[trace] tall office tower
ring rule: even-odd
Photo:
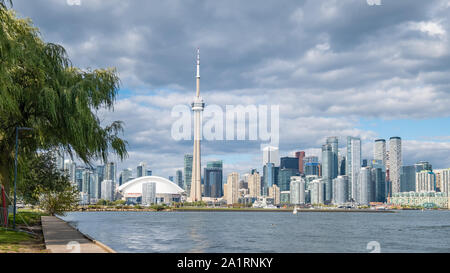
[[[90,170],[86,169],[85,168],[82,172],[82,187],[81,192],[86,193],[84,194],[89,194],[90,192]]]
[[[77,167],[75,172],[75,176],[77,188],[79,192],[82,192],[83,182],[83,173],[85,169],[86,168],[81,167]]]
[[[416,187],[415,178],[416,178],[415,174],[416,174],[415,170],[415,166],[402,166],[400,170],[400,191],[402,192],[406,192],[415,191],[415,185]]]
[[[369,205],[369,203],[374,200],[372,200],[373,190],[373,186],[371,172],[371,168],[369,167],[364,167],[360,170],[358,183],[359,185],[359,192],[357,202],[358,203],[362,205]]]
[[[392,191],[392,193],[396,193],[400,192],[400,169],[402,165],[401,141],[401,137],[391,137],[389,141],[389,175],[391,183]]]
[[[303,175],[304,173],[304,163],[305,153],[304,151],[300,151],[295,153],[295,157],[298,158],[298,165],[299,163],[298,167],[300,174]]]
[[[184,157],[184,186],[183,188],[188,196],[190,195],[191,182],[192,178],[192,172],[193,156],[189,154],[186,154]]]
[[[207,166],[204,170],[204,196],[209,197],[218,198],[223,196],[223,187],[222,183],[223,179],[223,161],[210,161],[212,162],[207,162]]]
[[[101,184],[101,199],[108,201],[114,201],[114,182],[110,180],[104,180]]]
[[[337,178],[333,179],[333,203],[337,205],[341,205],[347,202],[348,200],[348,177],[346,176],[338,176]]]
[[[332,155],[331,166],[332,167],[331,174],[331,179],[333,179],[337,177],[339,172],[338,169],[338,159],[339,155],[338,142],[338,138],[336,137],[328,137],[326,140],[326,144],[332,145],[331,146]]]
[[[386,140],[384,139],[376,139],[374,145],[373,156],[374,160],[381,160],[381,161],[384,166],[386,165]]]
[[[259,197],[262,195],[261,192],[261,177],[259,173],[255,170],[249,175],[248,180],[248,184],[249,196],[252,197]]]
[[[196,96],[192,104],[192,109],[194,113],[194,145],[193,154],[192,177],[190,193],[190,199],[193,201],[202,201],[201,176],[201,140],[202,132],[201,134],[202,122],[201,115],[204,109],[205,104],[200,94],[200,52],[198,48],[197,53],[197,65],[196,88]]]
[[[175,178],[175,182],[180,188],[184,188],[183,183],[183,181],[182,170],[178,170],[177,169]]]
[[[322,179],[318,179],[311,182],[311,203],[314,204],[324,204],[325,194],[325,184]]]
[[[151,205],[156,203],[156,183],[154,182],[147,182],[142,184],[142,204],[145,205]]]
[[[98,165],[100,166],[96,166],[96,168],[95,172],[97,173],[100,184],[104,179],[105,177],[105,165]]]
[[[414,164],[415,170],[417,172],[421,172],[422,170],[433,171],[432,165],[429,162],[425,161],[419,161],[418,163]]]
[[[316,156],[306,156],[308,157],[304,157],[304,161],[305,165],[307,163],[318,163],[319,161],[318,162],[318,157]]]
[[[228,206],[233,204],[238,203],[239,193],[238,189],[239,179],[239,174],[235,172],[232,173],[227,176],[227,182],[224,186],[224,194],[225,192],[224,198],[227,202]]]
[[[429,192],[436,191],[436,176],[434,172],[426,170],[419,171],[421,172],[416,173],[416,192]]]
[[[275,205],[279,205],[280,203],[280,189],[277,185],[273,185],[273,186],[269,188],[268,193],[268,197],[273,199],[273,204]]]
[[[152,170],[148,169],[146,171],[146,176],[152,176]]]
[[[143,176],[147,176],[146,171],[147,170],[146,167],[146,163],[144,162],[140,162],[136,169],[136,178],[143,177]]]
[[[314,175],[319,176],[319,163],[311,163],[309,162],[304,164],[304,172],[305,176],[309,176]]]
[[[322,177],[325,184],[325,201],[331,201],[332,197],[332,185],[333,173],[334,155],[332,151],[332,145],[328,144],[326,144],[322,146]]]
[[[263,175],[262,194],[265,196],[269,195],[268,194],[268,189],[274,185],[278,185],[279,183],[279,167],[274,166],[274,163],[267,163],[263,168]]]
[[[266,146],[268,147],[263,148],[263,166],[267,165],[269,163],[273,163],[275,167],[279,167],[280,166],[280,162],[279,151],[278,147]]]
[[[346,161],[346,160],[345,156],[339,155],[338,160],[338,176],[341,175],[345,175]]]
[[[92,171],[90,171],[89,174],[89,180],[90,188],[89,192],[90,198],[90,203],[96,203],[101,196],[101,185],[98,179],[98,174]]]
[[[116,167],[115,163],[111,162],[110,162],[105,165],[105,169],[104,180],[111,180],[115,185],[116,179]]]
[[[289,191],[290,189],[290,184],[292,175],[293,176],[299,176],[300,174],[298,170],[297,169],[283,168],[284,169],[280,169],[278,173],[278,181],[277,185],[279,186],[281,192],[282,191]]]
[[[349,179],[349,199],[356,201],[358,197],[358,180],[359,174],[361,167],[361,140],[362,139],[348,136],[347,139],[346,174]]]
[[[385,165],[382,164],[382,160],[372,160],[369,165],[372,169],[371,168],[372,184],[373,182],[372,189],[373,193],[372,194],[372,200],[378,202],[386,202],[387,192],[386,174],[386,170]]]
[[[362,167],[367,167],[368,165],[368,160],[367,159],[363,159],[362,162]]]
[[[305,181],[302,177],[298,176],[293,176],[291,177],[290,188],[290,203],[293,204],[298,205],[307,203],[306,202],[306,185]]]
[[[168,179],[169,181],[174,182],[174,177],[173,176],[169,176]]]
[[[287,169],[293,169],[298,171],[299,173],[299,159],[296,157],[282,157],[280,160],[280,169],[286,168]]]
[[[130,168],[126,168],[128,169],[123,169],[120,175],[120,179],[121,178],[119,182],[119,186],[128,182],[133,179],[132,173],[132,169]]]
[[[69,177],[69,181],[74,185],[76,184],[75,173],[76,167],[76,163],[74,162],[70,159],[65,159],[63,168],[65,175],[67,175]]]

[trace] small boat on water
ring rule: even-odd
[[[294,215],[297,214],[298,210],[297,212],[297,207],[294,207],[293,213]]]

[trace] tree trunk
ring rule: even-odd
[[[10,199],[6,198],[6,204],[7,206],[13,202],[13,196],[11,196],[11,184],[12,178],[11,174],[12,174],[11,168],[13,165],[9,156],[9,155],[2,154],[1,157],[3,157],[0,161],[0,183],[4,186],[6,194],[8,195]]]

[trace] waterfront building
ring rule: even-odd
[[[101,184],[98,179],[98,174],[92,171],[89,171],[89,188],[90,186],[89,194],[90,200],[89,198],[90,203],[96,203],[101,197]]]
[[[391,205],[402,206],[414,206],[430,208],[434,207],[439,208],[449,209],[450,205],[449,201],[450,197],[448,193],[444,192],[436,192],[432,191],[430,192],[410,192],[394,193],[391,199]]]
[[[434,172],[426,170],[419,171],[421,172],[416,173],[416,191],[419,192],[429,192],[436,191],[436,176]]]
[[[333,179],[333,203],[337,205],[341,205],[346,203],[348,200],[348,176],[338,176],[337,178]]]
[[[402,164],[402,153],[401,138],[399,137],[391,137],[389,141],[389,177],[391,182],[392,192],[392,193],[396,193],[401,191],[400,184],[400,171]]]
[[[272,185],[272,187],[270,187],[268,193],[268,197],[273,199],[273,204],[275,205],[279,205],[280,203],[280,188],[276,185]]]
[[[356,200],[358,204],[364,205],[368,205],[371,203],[370,202],[374,201],[372,197],[373,195],[373,191],[374,187],[373,186],[371,172],[371,168],[369,167],[362,167],[360,171],[358,183],[359,185],[359,195],[358,193],[359,198]]]
[[[210,161],[212,162],[207,162],[207,166],[204,170],[204,197],[211,197],[218,198],[223,196],[223,187],[222,183],[223,179],[223,161]]]
[[[295,156],[298,160],[298,165],[299,163],[298,167],[300,174],[304,175],[304,164],[305,152],[303,151],[299,151],[295,153]]]
[[[382,165],[385,166],[386,164],[386,140],[384,139],[376,139],[374,144],[374,148],[373,155],[374,160],[380,160]]]
[[[290,191],[281,191],[280,194],[280,204],[281,204],[285,205],[290,204]]]
[[[101,199],[108,201],[114,201],[114,182],[111,180],[104,180],[101,184]]]
[[[144,182],[146,183],[142,183],[142,204],[145,205],[151,205],[156,203],[156,183],[154,182]]]
[[[324,204],[325,196],[325,184],[322,179],[318,179],[311,182],[311,203],[314,204]]]
[[[361,139],[359,138],[347,136],[346,155],[347,153],[346,160],[346,174],[349,180],[349,198],[355,201],[358,199],[358,182],[359,172],[361,168]]]
[[[300,176],[293,176],[291,177],[290,188],[290,195],[289,193],[290,199],[290,203],[296,205],[305,204],[306,202],[306,198],[305,194],[306,188],[305,180]]]
[[[270,163],[273,163],[274,167],[278,167],[280,166],[280,162],[279,151],[278,147],[269,146],[265,146],[267,147],[263,148],[263,166],[265,166]]]
[[[186,193],[184,190],[173,182],[165,178],[156,176],[145,176],[138,178],[134,179],[118,187],[117,192],[117,197],[125,201],[129,204],[134,204],[142,202],[143,194],[143,183],[156,183],[156,203],[169,205],[175,202],[180,202],[182,198]]]
[[[334,167],[334,154],[332,150],[332,145],[328,144],[326,144],[322,146],[322,178],[325,184],[325,202],[330,202],[332,198],[332,179],[334,179],[334,173],[333,175]],[[337,164],[336,166],[336,171],[337,169]]]
[[[176,173],[175,179],[175,183],[181,188],[183,188],[183,177],[182,170],[177,170]]]
[[[261,177],[259,173],[255,170],[248,176],[248,183],[249,195],[250,197],[254,197],[256,198],[261,196],[261,187],[262,189],[261,182]]]
[[[189,154],[186,154],[184,157],[184,186],[183,188],[186,192],[189,197],[190,191],[192,175],[192,172],[193,156]]]
[[[372,187],[372,192],[373,192],[371,197],[373,202],[382,202],[382,203],[386,202],[387,192],[388,192],[387,188],[386,177],[386,169],[381,160],[372,160],[370,164],[368,165],[371,167]]]
[[[239,174],[235,172],[229,174],[227,178],[227,182],[224,186],[224,198],[227,202],[228,205],[230,205],[238,203],[239,193],[238,195],[239,185],[238,187],[239,181]]]
[[[416,183],[415,178],[416,180],[416,175],[415,166],[402,166],[400,170],[400,188],[401,192],[406,192],[415,191],[416,189]]]
[[[449,192],[450,182],[450,169],[437,169],[433,171],[435,173],[436,177],[436,187],[437,191],[444,192]]]

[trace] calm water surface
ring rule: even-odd
[[[159,252],[166,253],[203,252],[208,253],[235,252],[369,252],[366,245],[372,241],[378,241],[382,252],[450,252],[450,211],[400,211],[396,213],[335,213],[307,212],[295,214],[280,212],[72,212],[62,218],[81,231],[111,247],[118,252]]]

